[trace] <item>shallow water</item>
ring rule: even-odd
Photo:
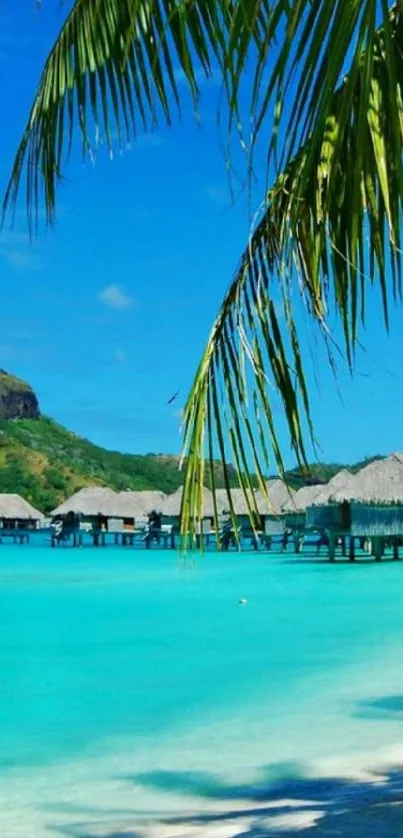
[[[237,835],[256,827],[271,833],[323,822],[322,814],[339,795],[352,794],[374,779],[369,773],[403,763],[403,563],[329,564],[271,554],[208,554],[192,563],[176,559],[171,552],[110,549],[57,550],[1,546],[0,555],[0,834],[6,838],[57,836]]]

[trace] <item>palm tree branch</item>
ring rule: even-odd
[[[208,76],[211,72],[213,59],[218,57],[217,45],[220,39],[218,17],[214,20],[216,41],[211,40],[211,18],[209,2],[181,3],[168,0],[77,0],[65,23],[55,44],[48,57],[16,156],[4,202],[4,211],[15,206],[22,176],[25,170],[28,219],[31,225],[39,205],[40,189],[44,188],[47,219],[51,223],[54,214],[56,185],[61,178],[65,159],[70,153],[76,121],[82,137],[84,157],[96,154],[100,136],[104,136],[109,151],[136,136],[140,130],[148,130],[162,120],[170,125],[173,111],[180,105],[178,70],[182,73],[196,105],[198,94],[196,70],[200,65]]]
[[[52,223],[54,217],[56,186],[62,179],[66,160],[70,155],[76,127],[81,135],[83,156],[93,159],[102,140],[111,154],[114,148],[123,146],[142,131],[147,131],[162,123],[169,125],[190,92],[195,110],[198,103],[200,70],[208,77],[218,68],[224,89],[236,82],[227,52],[229,38],[235,21],[246,35],[248,44],[259,42],[269,14],[270,0],[244,0],[234,5],[228,0],[76,0],[47,59],[15,159],[3,205],[3,214],[15,208],[23,176],[25,180],[27,212],[30,229],[34,227],[43,189],[47,222]]]
[[[390,12],[387,25],[374,30],[368,41],[368,51],[363,50],[332,97],[319,144],[313,134],[278,177],[267,195],[262,219],[251,236],[234,279],[224,299],[206,347],[185,410],[185,433],[188,487],[191,474],[197,484],[197,462],[214,456],[216,439],[229,440],[229,446],[219,445],[218,456],[234,458],[240,486],[246,491],[252,490],[252,469],[259,458],[261,475],[266,470],[268,457],[264,448],[266,437],[271,443],[272,454],[271,469],[285,475],[280,442],[282,423],[288,428],[291,448],[299,465],[306,465],[306,435],[314,442],[304,358],[294,310],[292,290],[295,285],[313,322],[317,324],[329,348],[331,344],[330,315],[334,309],[341,320],[347,361],[353,369],[358,330],[365,316],[368,286],[379,285],[387,328],[391,301],[401,297],[401,265],[400,228],[403,206],[403,99],[401,85],[403,74],[403,16],[395,6]],[[208,451],[204,451],[205,433],[201,426],[204,396],[220,398],[221,407],[207,429]],[[242,440],[250,441],[250,426],[251,422],[256,442],[247,464],[237,456]],[[269,392],[277,392],[282,404],[282,418],[275,422],[275,403]],[[194,508],[190,492],[186,506]]]

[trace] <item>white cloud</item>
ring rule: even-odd
[[[116,348],[114,354],[115,358],[118,363],[123,364],[127,361],[127,355],[125,351],[121,348]]]
[[[111,309],[120,310],[124,310],[130,308],[134,303],[134,299],[127,294],[118,284],[110,284],[101,291],[99,295],[100,300]]]

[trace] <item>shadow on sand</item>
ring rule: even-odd
[[[337,778],[304,777],[302,767],[295,764],[285,764],[263,769],[257,781],[249,785],[231,785],[209,773],[157,771],[118,779],[160,792],[180,794],[189,798],[188,814],[144,818],[134,811],[131,816],[127,812],[116,818],[116,812],[99,811],[99,821],[77,823],[73,826],[52,826],[53,833],[76,838],[159,838],[234,838],[314,838],[335,838],[341,836],[348,838],[403,838],[403,770],[393,771],[378,778],[379,782],[354,782]]]

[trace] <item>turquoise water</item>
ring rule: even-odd
[[[193,563],[176,560],[171,552],[112,549],[56,550],[2,546],[0,554],[0,835],[13,836],[178,835],[216,835],[210,821],[191,832],[177,821],[201,812],[215,817],[217,837],[239,834],[253,823],[248,813],[227,822],[222,813],[255,809],[271,787],[286,790],[302,778],[345,778],[364,781],[372,770],[400,764],[403,751],[403,563],[330,565],[307,558],[263,554],[209,554]],[[263,808],[267,830],[282,829],[281,813],[271,817]],[[297,825],[317,815],[289,806]],[[173,817],[175,828],[160,824]]]

